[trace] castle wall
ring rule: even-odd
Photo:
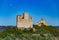
[[[26,15],[22,17],[20,16],[17,17],[17,27],[20,28],[32,28],[33,27],[32,20],[31,18],[27,17],[27,14],[24,14]]]

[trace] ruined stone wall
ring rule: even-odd
[[[48,23],[44,20],[40,20],[38,23],[39,27],[40,25],[41,27],[42,23],[47,26],[48,26]]]
[[[28,14],[24,14],[23,18],[22,16],[18,16],[17,19],[17,27],[20,28],[32,28],[33,26],[32,22],[32,18],[28,17],[27,18]]]

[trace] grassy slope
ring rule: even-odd
[[[43,25],[40,27],[36,25],[34,25],[34,27],[36,31],[34,33],[33,29],[28,28],[30,29],[25,29],[21,30],[16,28],[17,27],[9,27],[4,31],[0,33],[0,39],[2,40],[3,39],[7,40],[5,39],[10,39],[14,40],[15,39],[20,39],[18,38],[22,39],[26,39],[31,40],[29,39],[37,40],[41,39],[40,40],[51,40],[51,36],[54,37],[52,36],[59,37],[59,29],[56,28],[52,26],[47,26]],[[48,36],[47,39],[46,38],[43,34],[52,34]],[[40,36],[32,36],[32,34],[40,34]]]

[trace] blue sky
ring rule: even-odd
[[[28,12],[29,16],[31,16],[33,18],[33,22],[34,24],[38,22],[41,18],[43,18],[47,21],[49,25],[58,26],[59,26],[59,0],[0,0],[0,25],[5,25],[6,26],[11,25],[15,26],[16,24],[16,15],[19,15],[17,14],[22,15],[24,11]]]

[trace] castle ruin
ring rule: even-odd
[[[46,26],[48,26],[48,24],[42,17],[41,19],[38,23],[37,25],[40,26],[43,24]]]
[[[19,15],[17,17],[17,28],[33,28],[32,19],[33,18],[29,17],[27,12],[24,12],[23,16]]]

